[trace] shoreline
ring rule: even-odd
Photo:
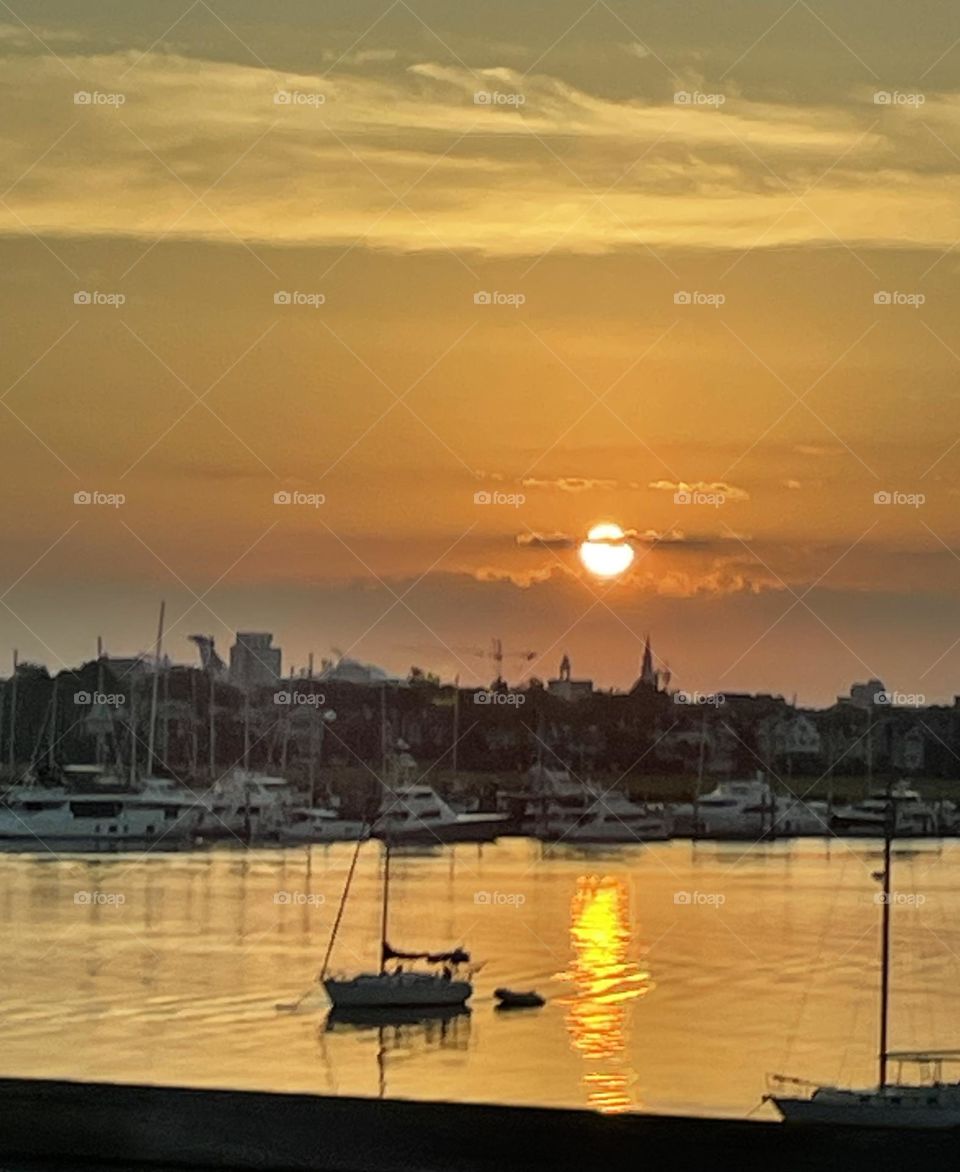
[[[580,1110],[347,1097],[38,1079],[1,1078],[0,1083],[0,1152],[4,1157],[59,1162],[74,1168],[79,1160],[236,1169],[312,1169],[327,1172],[445,1171],[451,1167],[473,1172],[571,1167],[607,1169],[634,1166],[640,1157],[665,1169],[697,1166],[709,1150],[713,1167],[739,1167],[744,1160],[759,1160],[783,1170],[846,1170],[854,1159],[869,1159],[876,1170],[901,1169],[908,1160],[949,1158],[955,1152],[956,1132],[807,1125],[801,1127],[775,1122],[631,1113],[606,1115]]]

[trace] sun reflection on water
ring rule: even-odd
[[[573,956],[570,968],[559,976],[572,982],[574,991],[560,1002],[567,1006],[566,1023],[573,1045],[588,1065],[582,1079],[590,1105],[607,1114],[636,1108],[635,1073],[627,1058],[630,1003],[654,988],[649,971],[628,958],[632,939],[627,886],[623,881],[609,876],[580,876],[571,903],[571,937]]]

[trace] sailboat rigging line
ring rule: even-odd
[[[390,845],[388,840],[384,840],[384,874],[382,908],[380,962],[381,972],[385,967],[387,947],[389,888]]]
[[[317,979],[322,982],[326,975],[328,966],[347,900],[360,849],[366,838],[364,833],[367,827],[365,823],[361,828],[345,881],[344,888],[324,957],[321,969]]]
[[[786,1055],[783,1065],[787,1069],[798,1036],[809,997],[812,980],[812,972],[819,968],[827,936],[832,924],[838,898],[844,884],[844,877],[850,856],[845,855],[839,882],[833,885],[833,896],[825,917],[816,955],[816,962],[811,971],[811,979],[805,983],[799,1001],[796,1017],[786,1042]]]

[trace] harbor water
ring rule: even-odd
[[[680,841],[578,850],[519,839],[394,852],[391,862],[389,941],[397,949],[467,947],[478,965],[469,1013],[452,1019],[329,1021],[324,995],[315,985],[354,849],[346,843],[326,847],[104,855],[0,854],[0,1074],[550,1106],[764,1117],[773,1113],[759,1104],[769,1072],[868,1085],[876,1076],[879,911],[876,880],[881,843],[866,840],[808,839],[759,845]],[[960,1047],[955,991],[960,979],[960,843],[930,840],[894,846],[891,1049]],[[381,845],[363,844],[330,969],[350,974],[377,967],[381,911]],[[543,1009],[497,1012],[492,991],[535,989],[548,999]],[[277,1008],[313,988],[296,1011]]]

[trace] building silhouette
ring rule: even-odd
[[[238,632],[235,643],[230,649],[230,663],[229,672],[230,682],[241,688],[252,688],[272,685],[281,678],[282,650],[272,646],[272,633]]]

